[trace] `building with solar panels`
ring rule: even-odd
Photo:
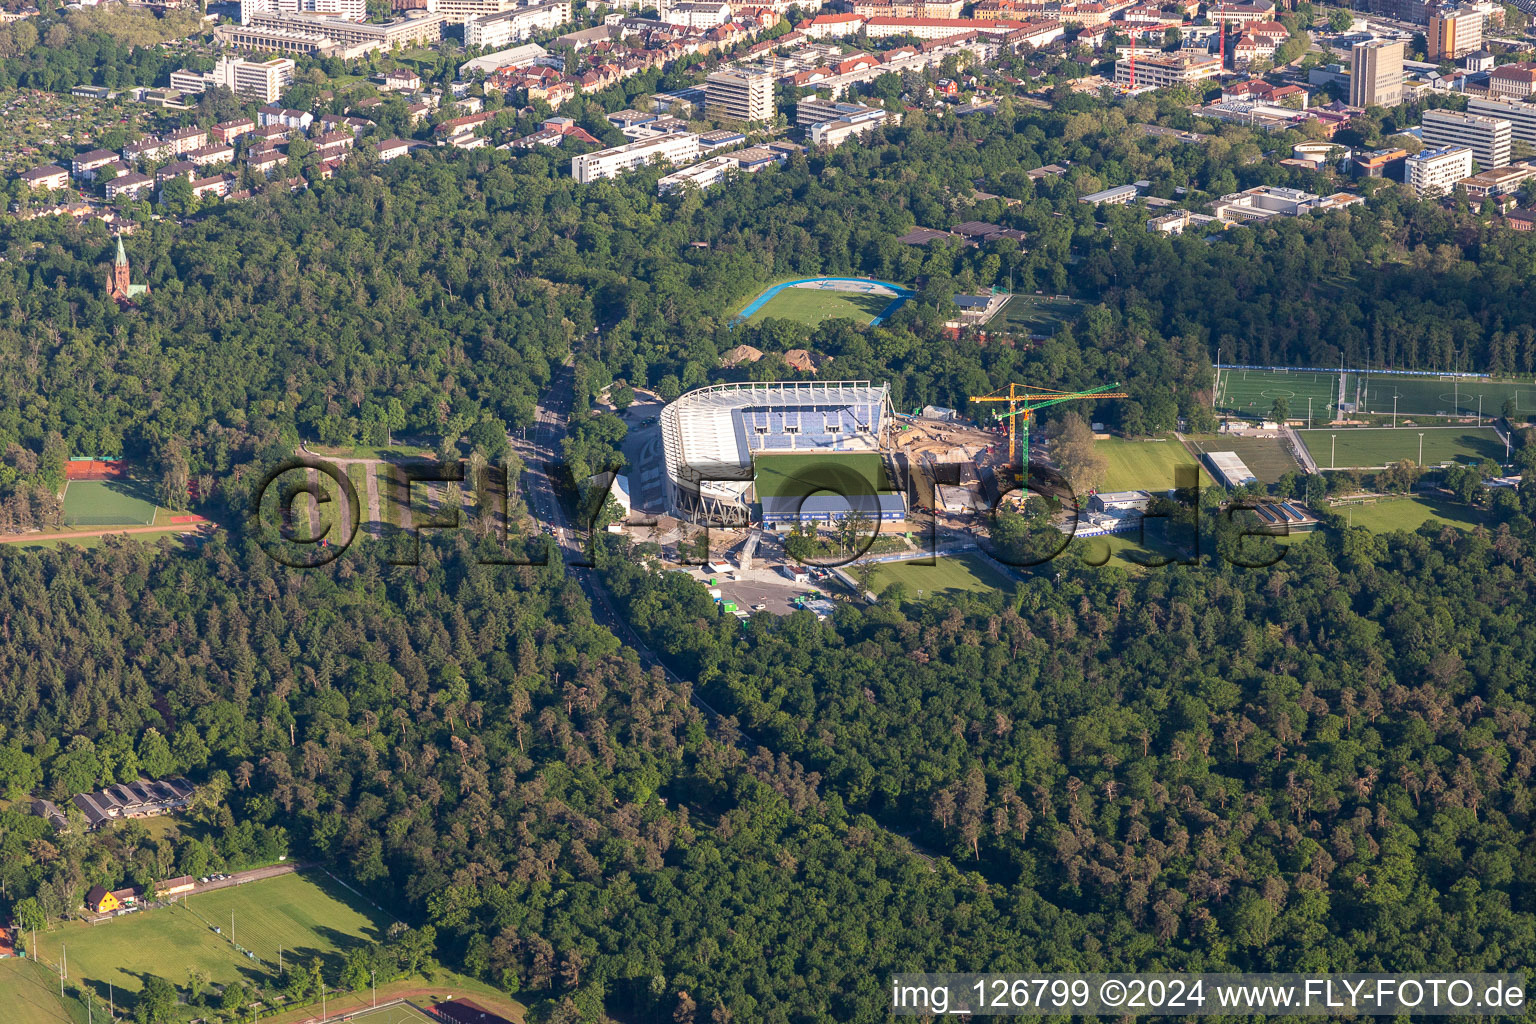
[[[872,520],[892,521],[906,518],[906,498],[892,487],[885,455],[894,419],[889,386],[863,381],[810,381],[802,382],[747,382],[716,385],[689,392],[664,408],[660,417],[665,464],[667,512],[689,522],[740,526],[757,520],[772,527],[807,522],[829,523],[855,515]]]

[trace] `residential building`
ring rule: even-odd
[[[154,180],[156,187],[161,186],[166,182],[175,178],[184,178],[190,182],[194,177],[199,166],[190,160],[182,160],[167,164],[155,171]]]
[[[1422,120],[1422,139],[1427,147],[1463,146],[1471,149],[1475,161],[1484,168],[1502,167],[1509,163],[1513,127],[1510,121],[1479,114],[1436,109],[1425,111]]]
[[[698,158],[700,151],[697,136],[684,132],[661,135],[573,157],[571,163],[571,175],[578,183],[584,184],[607,178],[613,178],[626,171],[656,162],[667,161],[675,165],[681,165]]]
[[[537,33],[550,31],[572,20],[571,0],[546,0],[471,19],[465,23],[466,46],[491,49],[500,48],[529,38]]]
[[[118,161],[120,155],[114,151],[103,149],[99,149],[76,155],[72,161],[72,173],[77,177],[89,180],[94,179],[97,170]]]
[[[1523,99],[1532,95],[1536,90],[1536,62],[1522,62],[1503,65],[1495,68],[1489,73],[1489,99]]]
[[[853,14],[866,18],[883,17],[955,19],[960,17],[964,4],[961,0],[854,0]]]
[[[87,909],[96,914],[107,914],[116,912],[123,907],[125,900],[118,892],[106,890],[102,885],[96,885],[91,888],[86,895],[85,902]]]
[[[107,200],[115,199],[120,196],[126,196],[132,199],[138,198],[152,188],[154,183],[152,178],[142,173],[130,173],[125,175],[121,175],[107,182],[105,186],[105,193]]]
[[[50,190],[68,187],[69,181],[69,172],[66,168],[52,164],[35,167],[23,173],[20,177],[22,182],[34,190]]]
[[[1481,11],[1463,8],[1437,9],[1431,14],[1426,35],[1428,43],[1428,56],[1431,61],[1459,58],[1482,48],[1484,15]]]
[[[1473,96],[1468,99],[1468,113],[1490,116],[1510,122],[1512,127],[1512,138],[1536,145],[1536,103],[1507,99],[1498,99]]]
[[[390,49],[395,46],[430,45],[441,40],[445,15],[413,11],[414,15],[379,24],[365,24],[328,16],[284,13],[259,13],[252,17],[248,29],[317,35],[342,48]]]
[[[466,24],[473,19],[498,14],[516,7],[518,0],[436,0],[435,11],[446,19],[448,24]]]
[[[1350,105],[1362,108],[1374,106],[1395,107],[1403,98],[1403,58],[1404,44],[1401,40],[1387,41],[1378,40],[1354,45],[1351,56]]]
[[[1463,146],[1453,146],[1436,149],[1426,149],[1418,154],[1410,156],[1405,160],[1404,182],[1422,196],[1431,196],[1449,193],[1458,181],[1471,175],[1473,164],[1473,154],[1470,148]]]
[[[280,107],[274,104],[261,107],[258,111],[258,120],[262,128],[274,127],[302,131],[307,129],[314,119],[314,115],[306,111]]]
[[[230,87],[236,96],[269,104],[276,101],[283,91],[293,80],[297,64],[291,59],[274,57],[264,61],[235,61],[231,70]]]
[[[1134,60],[1134,86],[1131,61],[1121,60],[1115,63],[1115,84],[1125,88],[1165,88],[1192,84],[1218,77],[1222,71],[1221,59],[1217,55],[1198,53],[1171,53]]]
[[[723,2],[703,2],[703,0],[663,0],[658,9],[662,23],[693,29],[710,29],[724,24],[731,20],[730,6]]]
[[[925,40],[945,39],[977,33],[992,35],[1005,35],[1023,27],[1023,23],[999,20],[921,18],[892,17],[870,18],[865,27],[865,33],[871,38],[883,38],[893,36],[910,36]],[[1053,27],[1057,35],[1064,34],[1058,25]]]
[[[190,183],[194,197],[203,198],[209,196],[223,197],[228,195],[233,185],[238,179],[237,175],[230,173],[223,173],[200,179],[195,179]]]
[[[84,814],[88,828],[94,829],[113,821],[152,817],[173,813],[190,806],[196,788],[184,778],[153,780],[140,778],[135,781],[115,784],[94,792],[76,795],[72,801]],[[116,298],[130,298],[148,293],[147,286],[130,284],[127,258],[119,235],[113,274],[108,277],[109,294]],[[65,824],[65,817],[49,800],[34,801],[33,811],[59,827]],[[121,902],[122,894],[123,890],[116,894]]]
[[[232,143],[241,136],[255,130],[257,124],[247,116],[216,124],[210,132],[216,140],[223,143]]]
[[[189,127],[175,131],[165,139],[170,146],[173,155],[183,155],[206,145],[208,141],[208,134],[206,129],[195,127]]]
[[[774,118],[773,75],[766,71],[735,69],[725,69],[708,74],[705,82],[706,112],[710,117],[746,122],[768,122]]]
[[[396,138],[391,138],[377,143],[377,150],[380,162],[387,162],[409,154],[411,150],[423,144],[415,141]]]

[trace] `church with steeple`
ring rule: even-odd
[[[114,265],[107,279],[107,289],[109,297],[121,303],[127,303],[138,297],[149,293],[149,287],[145,284],[131,284],[129,263],[120,232],[116,237],[116,252]]]

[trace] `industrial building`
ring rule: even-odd
[[[774,523],[833,520],[856,514],[878,521],[905,518],[905,498],[878,484],[884,476],[882,457],[894,419],[889,386],[865,381],[750,382],[719,384],[689,392],[664,408],[660,416],[668,513],[689,521],[744,525],[754,519]]]
[[[1465,146],[1471,150],[1475,161],[1484,168],[1504,167],[1510,161],[1513,127],[1511,122],[1486,115],[1448,110],[1427,110],[1422,117],[1422,140],[1427,147]]]
[[[747,122],[768,122],[774,118],[773,77],[769,71],[726,69],[708,74],[705,84],[705,106],[708,117]]]
[[[1375,40],[1356,44],[1351,51],[1350,105],[1362,108],[1374,106],[1395,107],[1403,97],[1404,68],[1403,63],[1404,45],[1402,41]]]

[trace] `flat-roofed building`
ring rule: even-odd
[[[465,34],[466,46],[484,48],[500,48],[529,38],[539,32],[550,31],[572,20],[571,0],[545,0],[473,18],[465,22]]]
[[[1525,102],[1518,100],[1471,96],[1468,101],[1468,113],[1490,116],[1511,122],[1513,139],[1536,145],[1536,103]]]
[[[1473,164],[1472,150],[1464,145],[1435,149],[1427,149],[1406,159],[1404,181],[1421,196],[1433,196],[1449,193],[1457,182],[1471,175]]]
[[[1131,60],[1118,60],[1115,65],[1115,84],[1124,88],[1166,88],[1199,83],[1219,76],[1223,70],[1220,58],[1215,55],[1200,53],[1176,53],[1147,57],[1139,57],[1134,60],[1134,86]]]
[[[1512,122],[1486,115],[1436,109],[1425,111],[1422,120],[1422,139],[1427,147],[1464,146],[1472,150],[1474,160],[1484,168],[1505,166],[1510,160],[1513,127]]]
[[[1257,482],[1257,478],[1235,452],[1207,452],[1204,458],[1215,479],[1223,486],[1234,489]]]
[[[237,97],[256,100],[264,104],[275,102],[284,88],[292,82],[296,71],[296,64],[292,59],[275,57],[264,61],[236,61],[231,72],[231,88]]]
[[[705,84],[706,112],[708,116],[746,122],[768,122],[774,118],[773,75],[766,71],[737,69],[725,69],[708,74]]]
[[[546,49],[536,44],[527,43],[481,56],[467,61],[459,67],[458,76],[461,81],[468,82],[476,75],[490,75],[499,70],[508,68],[519,69],[532,67],[549,53]]]
[[[1376,40],[1357,44],[1351,50],[1350,105],[1363,108],[1372,106],[1395,107],[1403,98],[1403,41]]]
[[[1460,58],[1481,48],[1483,39],[1484,15],[1482,11],[1470,8],[1447,8],[1437,10],[1431,14],[1426,35],[1428,46],[1428,56],[1431,61]]]
[[[1457,182],[1471,198],[1486,198],[1513,194],[1524,181],[1536,176],[1536,165],[1525,163],[1510,166],[1487,169]]]
[[[613,177],[630,170],[650,164],[665,161],[679,165],[697,159],[701,153],[697,135],[685,132],[676,132],[640,140],[623,145],[576,156],[571,160],[571,174],[576,181],[582,184]]]

